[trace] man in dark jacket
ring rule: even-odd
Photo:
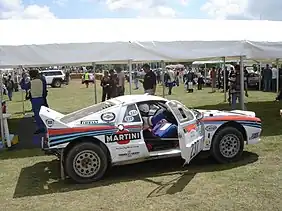
[[[151,70],[149,64],[144,64],[142,68],[143,68],[144,72],[146,73],[144,77],[144,80],[139,82],[143,83],[144,92],[149,94],[151,95],[155,95],[156,89],[157,80],[156,77],[155,73]]]

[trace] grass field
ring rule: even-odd
[[[271,210],[282,210],[282,202],[281,198],[282,192],[282,134],[281,119],[279,115],[280,103],[272,102],[276,94],[253,91],[249,93],[247,108],[256,112],[263,122],[263,134],[262,141],[256,145],[247,146],[241,162],[225,165],[219,165],[209,158],[197,158],[188,166],[182,167],[183,161],[179,159],[171,159],[155,161],[113,168],[102,181],[87,185],[75,185],[68,181],[59,181],[58,163],[54,157],[43,156],[39,150],[28,150],[4,152],[0,152],[0,211],[39,210],[97,211],[102,210],[128,211],[167,210],[174,211],[191,210],[195,211],[216,210],[220,211],[227,210],[262,211]],[[94,100],[93,87],[87,89],[77,81],[72,81],[69,86],[58,89],[49,89],[49,103],[51,108],[63,113],[67,113],[92,104]],[[184,92],[183,87],[174,89],[174,94],[168,98],[180,100],[188,106],[212,109],[228,109],[228,105],[223,103],[223,94],[218,92],[211,94],[209,88],[190,94]],[[13,101],[8,103],[9,111],[19,118],[22,111],[21,96],[18,92]],[[24,104],[27,111],[31,108],[28,101]],[[160,86],[157,93],[162,94]],[[100,91],[97,99],[101,98]]]

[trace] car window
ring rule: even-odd
[[[139,122],[141,122],[141,120],[139,112],[135,104],[131,104],[133,105],[128,105],[126,109],[126,111],[123,118],[123,123]]]
[[[113,106],[116,105],[114,102],[109,101],[105,101],[86,108],[72,113],[65,116],[61,119],[59,120],[62,122],[66,124],[80,119],[87,116],[92,114],[96,112],[98,112]]]
[[[179,122],[182,123],[188,121],[194,120],[195,118],[192,112],[188,109],[184,107],[179,104],[170,102],[169,105]]]
[[[62,72],[58,71],[52,71],[48,72],[50,71],[46,71],[41,73],[45,76],[51,76],[62,75]]]

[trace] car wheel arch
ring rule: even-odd
[[[242,124],[239,123],[235,121],[229,121],[223,124],[219,127],[217,129],[215,132],[216,133],[226,127],[233,127],[240,131],[243,136],[244,140],[245,141],[249,140],[247,138],[247,133],[245,129],[242,125]],[[215,137],[213,137],[212,142],[214,138]]]
[[[67,156],[70,149],[71,149],[76,145],[80,143],[85,142],[92,143],[100,146],[106,154],[108,159],[108,161],[110,164],[112,160],[111,157],[110,152],[108,148],[103,142],[98,139],[94,137],[90,137],[85,136],[87,137],[82,137],[72,140],[67,146],[64,150],[64,158],[65,160]]]

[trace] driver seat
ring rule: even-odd
[[[178,129],[176,125],[168,122],[164,119],[162,119],[153,127],[152,132],[155,136],[162,138],[173,138],[177,137],[177,135]]]

